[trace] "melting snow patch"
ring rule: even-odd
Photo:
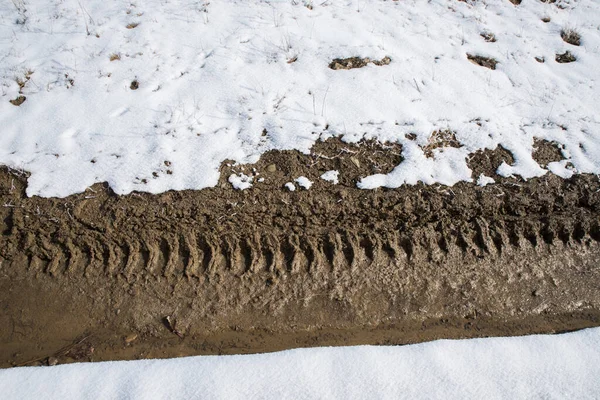
[[[248,189],[248,188],[252,187],[253,177],[245,175],[246,174],[241,173],[237,174],[231,174],[228,180],[232,185],[235,189],[242,190]]]
[[[328,181],[334,184],[335,185],[339,183],[339,171],[335,170],[331,170],[324,173],[320,176],[320,178],[326,181]]]
[[[313,184],[314,183],[304,176],[300,176],[302,177],[299,177],[295,180],[297,184],[307,190],[313,185]]]
[[[296,189],[295,185],[291,182],[287,182],[284,186],[290,191],[292,192],[296,190]]]
[[[495,181],[494,179],[483,174],[481,174],[478,179],[477,181],[477,185],[482,186],[486,186],[486,185],[495,183]]]

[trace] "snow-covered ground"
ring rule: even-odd
[[[600,173],[600,87],[600,3],[596,0],[526,0],[515,6],[508,0],[321,0],[143,0],[121,1],[89,0],[7,0],[0,2],[0,163],[31,172],[28,195],[63,196],[82,191],[95,182],[107,181],[117,193],[210,187],[216,184],[221,161],[254,162],[268,149],[297,149],[307,153],[316,140],[340,135],[348,143],[371,138],[402,143],[404,161],[389,174],[366,177],[358,184],[362,189],[421,182],[451,184],[472,178],[465,159],[474,150],[502,145],[514,154],[516,164],[500,166],[501,175],[517,174],[527,178],[547,173],[531,157],[534,136],[562,144],[565,161],[552,163],[547,168],[564,177],[576,172]],[[435,149],[433,158],[425,157],[422,148],[435,130],[452,129],[463,148]],[[327,67],[334,58],[354,57],[391,58],[390,64],[349,70],[334,70]],[[498,63],[495,71],[469,62],[467,55],[493,57]],[[560,31],[572,29],[582,36],[580,47],[563,42]],[[554,59],[568,50],[578,59],[573,63],[559,63]],[[233,179],[240,190],[261,183]],[[414,142],[404,135],[417,134]]]
[[[303,349],[261,355],[192,357],[179,359],[75,364],[52,367],[32,367],[0,370],[0,392],[3,399],[210,399],[422,399],[596,399],[600,397],[600,327],[563,335],[461,340],[455,341],[445,340],[401,347],[374,347],[368,346],[333,348]]]

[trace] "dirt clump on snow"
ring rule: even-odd
[[[379,60],[373,60],[367,57],[363,58],[359,57],[339,58],[333,59],[331,63],[329,64],[329,68],[334,70],[362,68],[366,66],[370,63],[378,66],[389,65],[391,62],[391,58],[387,56]]]
[[[467,164],[473,172],[473,176],[475,179],[482,174],[489,177],[497,178],[499,177],[496,172],[498,168],[503,162],[511,165],[515,162],[512,154],[501,146],[499,146],[495,149],[486,149],[477,151],[471,154]]]
[[[15,106],[19,106],[25,102],[26,101],[26,97],[21,95],[14,99],[8,101]]]
[[[481,56],[479,55],[467,54],[467,59],[473,63],[480,66],[495,70],[498,63],[496,59],[488,57]]]
[[[575,46],[580,46],[581,42],[581,37],[580,35],[576,30],[572,29],[565,29],[561,31],[561,37],[565,42]]]
[[[437,130],[433,132],[428,141],[428,144],[422,149],[427,157],[432,158],[434,155],[434,150],[439,149],[448,148],[446,147],[460,148],[461,146],[460,142],[457,140],[455,132],[448,129],[443,130]]]
[[[564,159],[561,148],[558,143],[539,139],[535,139],[534,143],[532,157],[541,167],[546,168],[548,164],[552,162],[556,162],[560,161]]]
[[[571,52],[567,50],[565,53],[560,54],[556,54],[555,60],[559,63],[568,63],[575,62],[576,58]]]
[[[441,338],[460,338],[564,331],[600,325],[600,182],[595,175],[577,175],[567,181],[551,174],[527,181],[497,177],[494,172],[502,162],[513,163],[511,154],[500,147],[475,153],[468,162],[476,177],[479,172],[495,178],[497,183],[483,187],[463,182],[452,187],[419,185],[366,191],[355,188],[358,179],[375,171],[387,172],[402,160],[399,144],[358,143],[352,145],[333,139],[317,144],[310,155],[292,151],[269,151],[254,165],[224,165],[218,187],[202,190],[116,196],[106,184],[96,184],[84,193],[62,198],[25,197],[26,173],[5,169],[0,170],[1,235],[0,255],[0,365],[44,365],[76,361],[262,352],[305,346],[365,344],[405,344]],[[253,186],[245,191],[234,190],[228,180],[231,173],[253,174]],[[308,190],[287,191],[282,185],[303,175],[315,184]],[[340,172],[338,185],[319,178],[324,172],[335,169]]]

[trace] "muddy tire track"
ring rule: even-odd
[[[391,190],[360,191],[354,184],[373,167],[388,168],[397,162],[398,150],[387,160],[383,149],[373,158],[373,143],[343,151],[343,143],[320,144],[310,156],[294,152],[269,152],[253,166],[266,181],[244,192],[232,190],[226,178],[244,166],[224,166],[218,187],[206,190],[117,196],[104,184],[97,184],[86,192],[63,199],[26,198],[26,175],[5,169],[0,172],[0,210],[3,234],[0,238],[0,305],[4,311],[0,327],[0,364],[6,366],[52,354],[52,348],[86,334],[95,352],[84,357],[95,360],[264,351],[302,346],[371,343],[401,344],[443,337],[469,337],[562,331],[600,324],[600,181],[594,175],[578,175],[566,181],[550,174],[527,182],[493,175],[500,162],[511,161],[503,148],[473,156],[472,171],[494,177],[498,184],[481,187],[464,182],[453,187],[419,185]],[[288,192],[282,185],[301,174],[316,182],[310,191]],[[343,179],[336,185],[317,179],[323,171],[339,167]],[[177,336],[162,323],[167,315],[176,325]]]

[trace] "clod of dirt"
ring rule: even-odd
[[[536,61],[540,63],[544,63],[545,62],[545,58],[543,57],[536,56],[535,59]]]
[[[544,17],[543,19],[542,17],[542,22],[547,23],[548,23],[552,20],[551,19],[550,17]]]
[[[498,61],[493,58],[485,57],[477,55],[467,54],[467,56],[468,60],[475,64],[494,70],[496,69],[496,65],[498,64]]]
[[[468,167],[473,171],[472,176],[475,180],[482,174],[486,176],[495,178],[498,177],[496,172],[499,166],[504,162],[510,165],[514,164],[514,159],[511,153],[500,145],[496,149],[492,150],[488,149],[480,150],[470,155],[470,156],[467,162]]]
[[[550,162],[557,162],[565,159],[562,153],[561,147],[558,143],[536,138],[534,141],[532,156],[533,158],[542,168],[546,168]]]
[[[380,60],[373,60],[372,63],[378,66],[389,65],[391,62],[391,58],[387,56],[386,56]]]
[[[15,106],[19,106],[25,102],[26,101],[26,97],[24,96],[19,96],[15,99],[11,100],[8,101]]]
[[[580,46],[581,42],[581,38],[580,34],[576,31],[572,29],[565,29],[561,31],[561,37],[565,42],[575,46]]]
[[[257,163],[250,165],[235,165],[224,163],[221,168],[221,183],[226,182],[230,174],[254,169],[262,174],[265,170],[268,174],[268,179],[251,190],[259,190],[259,188],[283,188],[287,182],[292,181],[300,176],[304,176],[313,182],[316,188],[322,191],[321,185],[327,186],[320,178],[321,173],[331,170],[339,170],[339,182],[338,187],[344,186],[354,188],[359,180],[366,176],[379,173],[386,174],[402,162],[402,146],[397,143],[382,143],[370,140],[364,140],[357,143],[346,143],[338,138],[332,138],[325,141],[318,141],[313,147],[310,155],[306,155],[296,151],[270,151],[263,154]]]
[[[120,54],[114,53],[115,54],[111,54],[109,58],[111,62],[114,61],[120,60],[121,58]]]
[[[509,0],[512,4],[516,5],[520,5],[522,2],[522,0]]]
[[[139,27],[139,23],[131,23],[125,26],[127,27],[125,28],[129,29],[133,29],[137,27],[138,25]]]
[[[380,60],[372,60],[369,58],[352,57],[343,59],[339,58],[334,59],[329,65],[329,69],[338,70],[344,69],[346,70],[358,68],[362,68],[371,63],[378,66],[389,65],[391,61],[390,57],[386,56]]]
[[[428,144],[422,149],[427,157],[432,158],[433,156],[433,152],[435,149],[447,147],[460,148],[461,146],[460,142],[456,139],[455,132],[448,129],[440,130],[434,131],[429,139]]]
[[[496,38],[494,34],[490,32],[484,32],[479,35],[487,42],[496,42],[497,39]]]
[[[575,62],[576,58],[571,52],[567,50],[565,53],[561,54],[556,54],[555,60],[559,63],[568,63]]]
[[[137,80],[133,80],[131,83],[130,88],[132,90],[137,90],[139,87],[139,82]]]

